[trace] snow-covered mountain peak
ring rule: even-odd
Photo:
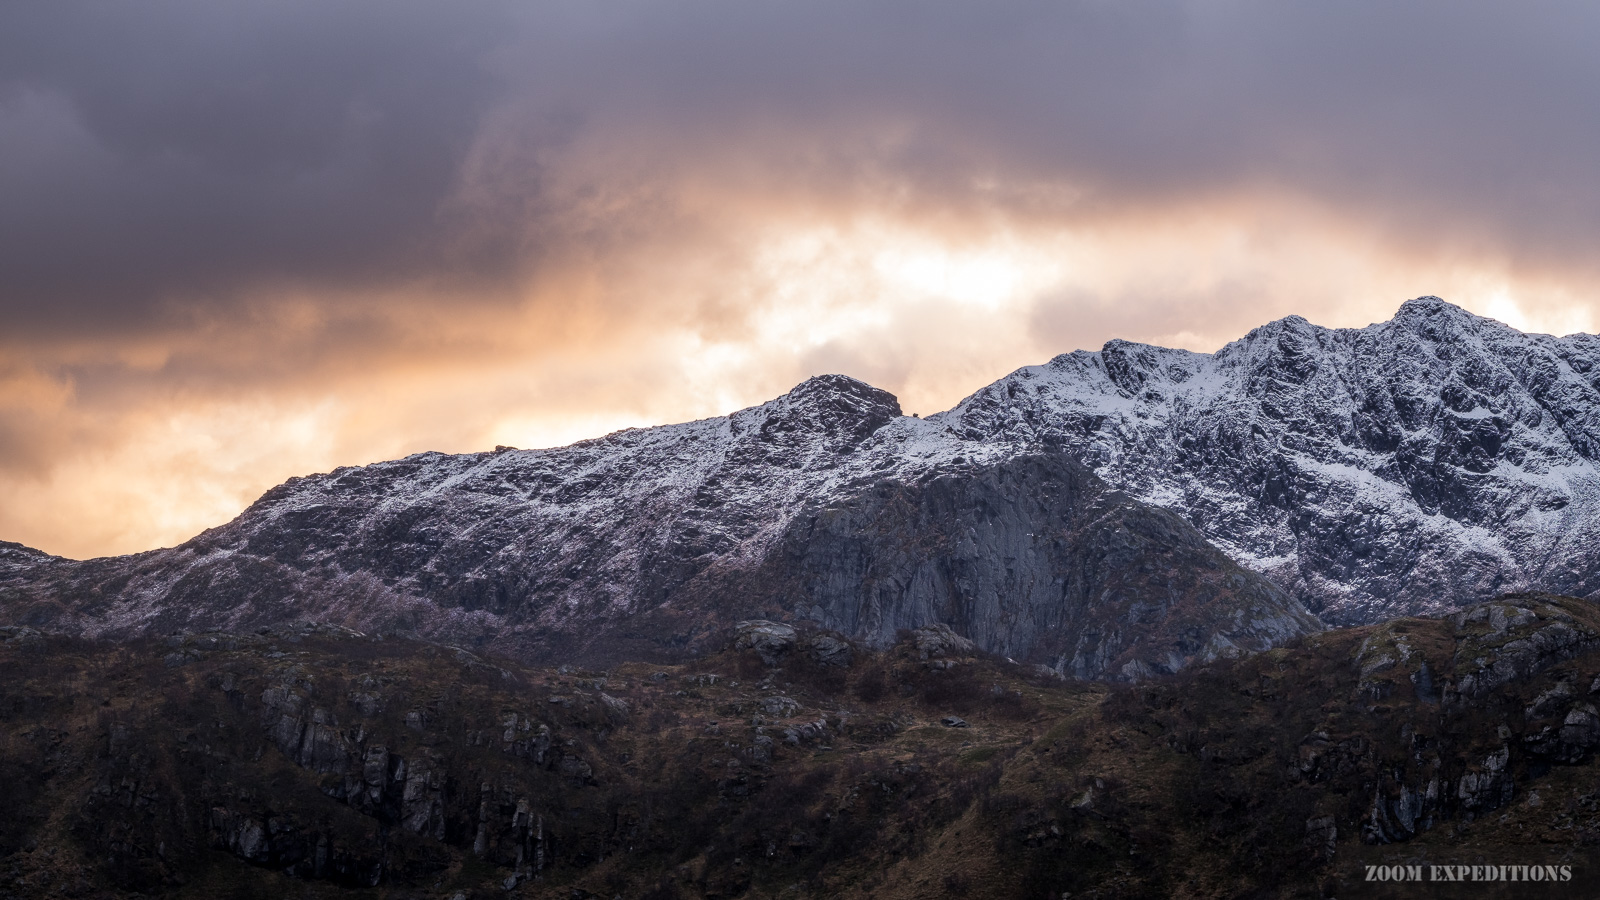
[[[1183,384],[1201,370],[1207,360],[1205,355],[1151,345],[1120,340],[1113,340],[1106,343],[1098,354],[1098,359],[1108,378],[1127,397],[1139,397],[1150,391],[1150,399],[1166,398],[1175,385]]]
[[[808,378],[785,394],[763,406],[782,403],[792,406],[807,406],[830,407],[842,404],[860,409],[863,413],[872,414],[891,409],[893,415],[900,415],[897,398],[892,394],[860,380],[841,374],[825,374]]]
[[[1485,324],[1503,325],[1495,320],[1480,316],[1436,296],[1429,295],[1408,300],[1401,304],[1391,322],[1396,326],[1417,329],[1435,327],[1475,328]]]
[[[895,395],[841,374],[811,377],[779,398],[733,414],[729,419],[736,431],[755,429],[767,441],[790,444],[820,440],[831,449],[853,448],[887,423],[903,415]]]
[[[1103,477],[1147,501],[1174,508],[1241,559],[1274,576],[1335,621],[1365,621],[1393,613],[1449,608],[1506,590],[1533,587],[1588,595],[1600,587],[1600,338],[1525,334],[1432,296],[1407,301],[1392,320],[1357,329],[1325,329],[1295,315],[1268,323],[1209,355],[1112,340],[1101,351],[1067,354],[1003,378],[937,417],[968,441],[1047,440],[1071,447]]]

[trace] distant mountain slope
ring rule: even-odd
[[[1393,320],[1360,329],[1325,329],[1294,316],[1266,325],[1210,355],[1112,340],[1099,352],[1079,351],[1005,377],[932,419],[971,441],[1020,444],[1055,441],[1079,456],[1107,481],[1143,500],[1178,512],[1244,565],[1269,575],[1331,623],[1366,623],[1401,614],[1444,611],[1509,590],[1540,589],[1593,598],[1600,587],[1600,338],[1581,334],[1563,338],[1525,334],[1428,296],[1403,305]]]
[[[1190,660],[1270,647],[1322,625],[1275,585],[1235,565],[1180,518],[1117,494],[1064,454],[959,438],[941,423],[903,417],[893,396],[851,378],[814,378],[774,401],[724,417],[617,434],[555,450],[421,456],[289,481],[265,494],[236,520],[171,550],[81,562],[32,555],[20,548],[0,558],[0,600],[12,620],[99,636],[250,627],[301,619],[332,621],[361,629],[401,629],[536,660],[670,655],[691,651],[728,624],[753,617],[808,619],[882,645],[899,630],[936,622],[952,624],[991,651],[1047,664],[1079,676],[1124,678],[1177,669]]]

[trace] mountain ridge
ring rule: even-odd
[[[1236,567],[1182,520],[1116,493],[1061,452],[960,440],[939,423],[902,416],[894,396],[844,376],[822,376],[768,403],[715,419],[627,431],[553,450],[424,455],[288,481],[267,492],[235,520],[170,550],[83,562],[35,558],[0,564],[0,604],[20,623],[104,636],[253,627],[297,618],[330,621],[365,630],[408,631],[528,658],[614,659],[691,653],[733,621],[754,617],[818,621],[883,646],[903,629],[939,622],[957,625],[991,651],[1047,664],[1083,677],[1139,678],[1221,655],[1260,650],[1322,625],[1271,583]]]
[[[1078,351],[1012,373],[934,417],[969,439],[1060,442],[1108,481],[1144,501],[1177,511],[1241,563],[1273,578],[1333,624],[1359,624],[1397,615],[1446,610],[1505,591],[1538,588],[1591,598],[1600,589],[1600,367],[1600,337],[1526,335],[1432,297],[1407,301],[1393,319],[1361,329],[1325,329],[1294,315],[1263,325],[1211,355],[1111,340],[1101,351]]]
[[[1594,597],[1600,578],[1600,338],[1526,335],[1433,298],[1420,298],[1365,329],[1324,329],[1294,315],[1262,326],[1211,355],[1116,340],[1016,371],[927,419],[903,416],[894,395],[843,375],[819,376],[762,405],[694,422],[623,431],[551,450],[422,455],[290,480],[264,494],[237,519],[170,550],[79,562],[0,547],[0,604],[12,619],[108,635],[268,624],[296,616],[416,632],[520,654],[599,653],[607,641],[641,652],[688,652],[726,622],[755,615],[813,621],[882,644],[898,629],[942,621],[975,633],[984,647],[1089,677],[1134,677],[1171,670],[1197,654],[1257,650],[1322,627],[1307,608],[1340,625],[1450,609],[1510,590],[1541,589]],[[1201,596],[1259,626],[1232,630],[1192,601]],[[1238,562],[1240,584],[1231,588],[1212,576]],[[1171,546],[1110,536],[1162,533]],[[1144,581],[1122,578],[1112,563],[1138,569]],[[1058,627],[1067,608],[1079,624]]]

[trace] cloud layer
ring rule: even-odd
[[[1341,327],[1387,318],[1402,299],[1432,292],[1524,328],[1563,331],[1592,329],[1600,231],[1599,123],[1591,92],[1600,79],[1600,14],[1590,4],[1158,2],[465,3],[281,2],[241,5],[170,0],[145,4],[13,3],[0,16],[0,537],[79,557],[170,544],[231,516],[263,489],[289,475],[420,451],[556,444],[617,428],[719,413],[775,395],[809,374],[842,370],[897,392],[908,409],[930,413],[1016,366],[1118,336],[1205,350],[1289,312]]]

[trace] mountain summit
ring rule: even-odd
[[[1592,597],[1600,584],[1600,337],[1525,334],[1431,296],[1405,302],[1392,320],[1359,329],[1325,329],[1293,316],[1264,325],[1211,355],[1111,340],[1098,352],[1079,351],[1011,374],[934,418],[969,440],[1022,443],[1048,439],[1068,448],[1108,482],[1182,515],[1241,563],[1272,578],[1332,624],[1358,624],[1403,614],[1443,611],[1511,590],[1539,589]]]

